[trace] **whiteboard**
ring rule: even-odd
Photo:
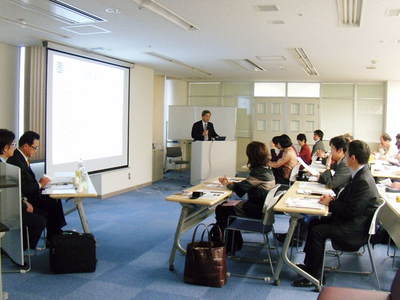
[[[226,140],[235,140],[236,132],[236,107],[221,107],[199,106],[176,106],[170,105],[169,110],[168,135],[168,139],[173,140],[187,140],[192,139],[191,132],[193,124],[201,119],[201,114],[203,110],[210,110],[211,114],[211,118],[210,122],[214,123],[214,128],[217,134],[221,136],[226,136]]]

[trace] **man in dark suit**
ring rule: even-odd
[[[19,148],[15,151],[13,156],[8,159],[7,162],[19,167],[21,170],[21,188],[23,197],[27,198],[29,203],[33,206],[34,210],[37,214],[45,216],[47,220],[46,229],[47,227],[47,240],[49,240],[53,235],[62,232],[61,228],[66,225],[64,214],[61,201],[57,199],[52,199],[46,195],[42,195],[42,190],[50,181],[49,177],[44,177],[37,181],[33,172],[30,166],[29,160],[36,152],[39,148],[39,143],[40,135],[31,131],[26,131],[21,137],[19,141]]]
[[[333,189],[337,194],[340,189],[346,186],[351,179],[351,169],[347,166],[345,157],[348,147],[348,141],[342,136],[338,136],[330,139],[331,154],[331,158],[333,162],[329,168],[319,176],[319,183],[325,184],[328,188]]]
[[[38,242],[40,238],[42,232],[46,225],[46,218],[38,214],[34,210],[33,206],[29,202],[24,199],[22,202],[22,212],[23,232],[24,240],[23,238],[24,249],[27,249],[28,243],[27,244],[26,232],[25,227],[28,227],[29,235],[29,244],[31,249],[35,249]],[[15,137],[14,133],[6,129],[0,129],[0,163],[5,163],[9,158],[13,156],[16,148]]]
[[[204,110],[202,113],[202,120],[199,121],[193,124],[191,135],[194,140],[197,141],[209,141],[215,139],[219,135],[215,132],[214,128],[213,123],[209,122],[211,117],[211,112],[208,110]]]
[[[320,203],[328,206],[332,216],[314,220],[310,223],[309,230],[304,250],[306,254],[302,268],[316,278],[320,277],[326,239],[331,239],[336,244],[344,250],[355,251],[367,242],[370,223],[373,215],[378,205],[378,192],[374,180],[367,166],[370,154],[370,149],[366,143],[358,140],[350,142],[346,156],[347,164],[351,168],[352,179],[340,193],[335,197],[326,195],[320,198]],[[300,287],[309,287],[313,284],[306,279],[299,279],[293,282],[293,286]]]

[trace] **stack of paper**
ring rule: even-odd
[[[325,209],[326,206],[320,203],[319,204],[319,199],[313,198],[307,198],[301,197],[303,198],[288,198],[286,201],[286,205],[290,207],[303,208],[314,209],[321,210]]]

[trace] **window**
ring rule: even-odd
[[[267,83],[269,82],[256,82],[254,85],[254,96],[257,97],[285,97],[286,95],[286,83],[282,82],[277,82],[271,83],[273,82]]]
[[[320,96],[320,84],[318,83],[288,83],[288,97],[296,97],[315,98],[319,98]]]

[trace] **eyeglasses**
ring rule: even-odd
[[[39,146],[34,146],[30,145],[31,148],[37,151],[39,148]]]

